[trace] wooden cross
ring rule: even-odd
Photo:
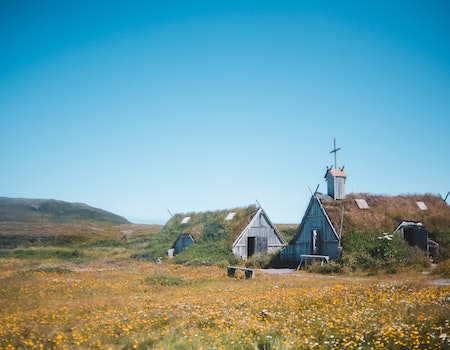
[[[334,166],[336,170],[337,168],[337,162],[336,155],[338,150],[339,152],[340,148],[336,148],[336,140],[334,137],[334,149],[329,153],[334,153]]]

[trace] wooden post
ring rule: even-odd
[[[234,277],[235,275],[236,269],[232,267],[227,267],[228,272],[228,276],[230,277]]]

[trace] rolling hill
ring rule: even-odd
[[[36,199],[0,197],[0,222],[53,222],[58,223],[79,221],[98,222],[102,222],[114,224],[129,224],[129,221],[125,218],[107,211],[81,203],[72,203],[59,200],[47,199]]]

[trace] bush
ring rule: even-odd
[[[436,230],[436,231],[430,234],[430,238],[435,241],[439,244],[439,249],[437,253],[433,255],[434,260],[437,264],[444,261],[450,259],[450,232],[449,232],[445,230]]]
[[[430,261],[424,252],[418,248],[409,246],[407,242],[399,235],[376,232],[367,232],[363,233],[355,232],[349,232],[343,238],[343,244],[344,248],[341,263],[344,271],[350,272],[365,271],[370,274],[376,274],[383,272],[391,274],[396,273],[399,269],[412,268],[426,268],[430,267]]]
[[[269,253],[265,252],[267,253],[261,253],[255,254],[250,257],[246,260],[245,265],[247,267],[262,268],[266,268],[271,267],[271,262],[274,255],[273,253]]]
[[[449,259],[439,263],[433,271],[432,273],[435,275],[438,275],[446,278],[450,278],[450,259]]]
[[[343,269],[341,264],[340,264],[336,262],[332,261],[326,264],[322,264],[316,261],[307,267],[310,272],[312,272],[324,274],[341,273]]]

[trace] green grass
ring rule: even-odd
[[[144,279],[144,283],[149,285],[158,286],[172,286],[181,285],[184,281],[181,277],[177,277],[165,275],[154,275],[156,276],[151,276]]]
[[[11,259],[18,259],[35,262],[71,261],[78,263],[88,262],[101,259],[122,261],[143,250],[150,240],[150,237],[159,231],[161,227],[153,225],[117,225],[106,223],[76,222],[72,223],[35,223],[9,222],[0,224],[0,258]]]
[[[86,254],[75,249],[32,248],[33,249],[22,249],[6,250],[4,249],[0,250],[0,258],[8,258],[21,259],[29,261],[39,261],[58,260],[62,260],[74,262],[85,262],[88,258]]]
[[[239,261],[233,254],[230,247],[224,242],[207,241],[191,245],[179,254],[175,256],[173,260],[175,263],[187,265],[213,265],[224,266],[230,264],[235,264]]]

